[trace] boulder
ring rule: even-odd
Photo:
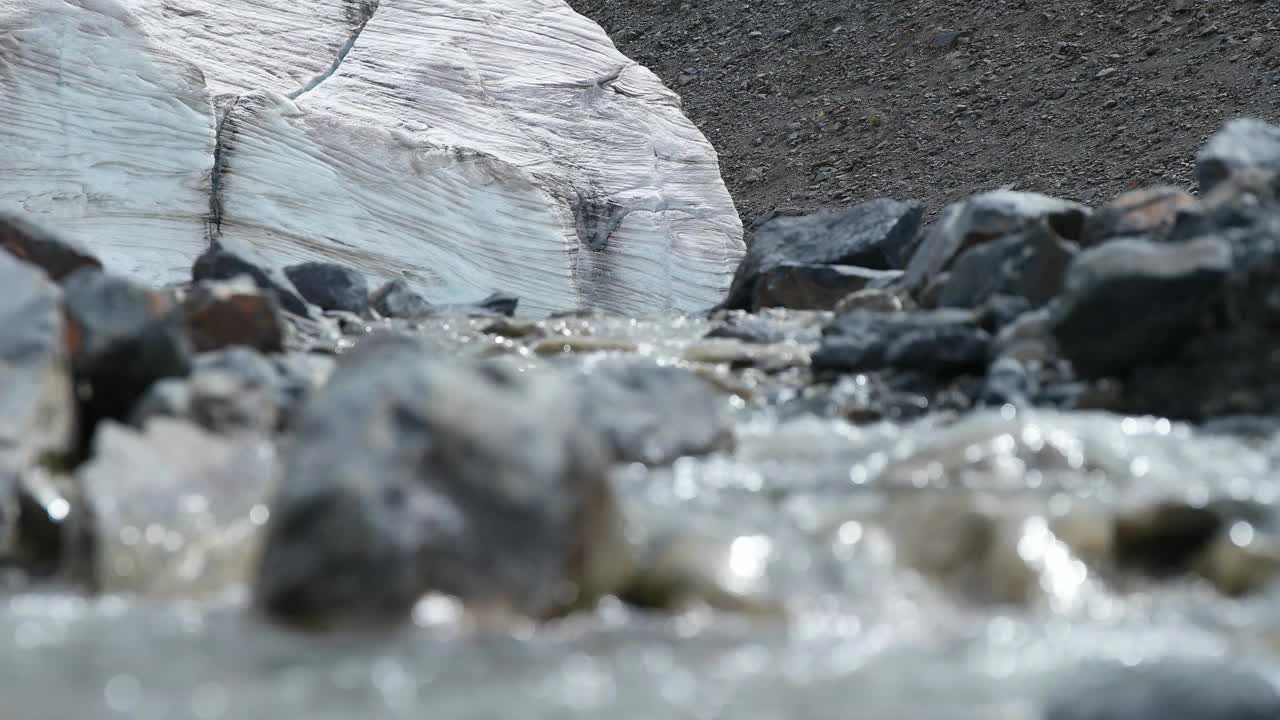
[[[363,275],[348,267],[334,263],[310,262],[286,267],[284,273],[305,300],[327,311],[345,311],[362,317],[368,315],[369,305],[369,294],[368,285]]]
[[[1076,253],[1076,245],[1059,237],[1048,223],[1042,219],[1031,223],[1023,230],[970,247],[959,254],[947,275],[938,297],[937,306],[973,308],[981,305],[997,294],[1025,297],[1034,308],[1044,305],[1061,290],[1066,270]]]
[[[989,359],[991,340],[987,332],[980,328],[973,313],[957,310],[946,310],[909,313],[883,313],[859,310],[842,314],[823,330],[822,343],[811,358],[814,369],[843,372],[866,372],[889,369],[919,371],[932,376],[947,377],[984,369]]]
[[[275,295],[261,290],[241,275],[241,281],[196,283],[188,292],[183,302],[186,325],[196,352],[209,352],[235,346],[247,347],[266,353],[283,351],[286,331]]]
[[[476,303],[476,307],[506,317],[513,317],[517,309],[520,300],[515,296],[499,292],[495,292]]]
[[[1274,686],[1260,675],[1229,663],[1180,660],[1150,660],[1133,667],[1112,663],[1097,663],[1078,668],[1051,687],[1044,701],[1044,720],[1267,720],[1280,716],[1280,695]]]
[[[151,417],[176,417],[191,421],[211,432],[224,434],[241,431],[269,434],[280,428],[299,395],[293,392],[273,363],[247,348],[236,347],[197,356],[189,378],[164,380],[153,385],[131,414],[131,424],[142,429]]]
[[[857,266],[784,263],[762,273],[754,285],[750,307],[754,311],[770,307],[783,307],[792,309],[831,310],[845,297],[868,286],[879,287],[887,285],[900,276],[901,270],[871,270]]]
[[[1237,118],[1228,122],[1206,142],[1199,154],[1196,165],[1197,179],[1201,195],[1207,194],[1234,175],[1261,172],[1271,175],[1280,172],[1280,127],[1255,118]]]
[[[191,278],[194,282],[207,281],[231,281],[243,276],[250,278],[257,287],[272,294],[285,310],[303,317],[311,317],[310,309],[286,275],[258,253],[251,245],[235,241],[221,240],[212,245],[198,257],[192,267]]]
[[[1123,193],[1091,214],[1085,223],[1081,240],[1081,244],[1087,247],[1094,246],[1113,238],[1136,236],[1161,238],[1177,223],[1180,213],[1195,211],[1198,204],[1195,197],[1180,188],[1162,186]]]
[[[1042,220],[1060,237],[1074,242],[1080,239],[1088,209],[1079,204],[1034,193],[1001,190],[983,193],[948,207],[936,223],[929,228],[905,270],[901,286],[913,292],[919,292],[944,271],[948,270],[959,254],[969,247],[1000,238],[1025,229],[1030,225]]]
[[[43,270],[49,277],[56,281],[83,267],[101,268],[101,262],[80,244],[52,232],[18,215],[10,213],[0,213],[0,247],[16,257]]]
[[[136,402],[154,382],[165,378],[185,376],[189,372],[192,349],[180,308],[170,295],[87,267],[69,275],[63,283],[67,343],[76,380],[88,388],[88,395],[82,395],[89,429],[101,418],[125,419]]]
[[[69,453],[74,447],[76,424],[74,394],[64,342],[64,325],[60,307],[60,291],[36,268],[25,264],[4,253],[0,254],[0,327],[0,559],[10,557],[16,527],[19,480],[31,465]]]
[[[581,417],[586,425],[600,430],[619,461],[663,465],[685,455],[700,455],[733,446],[733,433],[725,398],[706,381],[689,370],[638,360],[608,360],[588,366],[580,378],[583,407]]]
[[[421,319],[435,314],[436,310],[434,306],[409,287],[408,283],[399,278],[386,283],[371,295],[371,305],[381,315],[388,318]]]
[[[295,623],[335,624],[402,620],[420,596],[431,591],[457,596],[471,607],[497,607],[534,617],[553,616],[613,590],[629,573],[629,556],[607,474],[609,454],[602,437],[580,421],[581,403],[567,377],[553,371],[518,373],[496,365],[467,366],[429,353],[421,344],[405,337],[376,333],[346,354],[330,381],[302,408],[286,455],[284,485],[272,504],[268,539],[255,586],[256,603],[272,617]]]
[[[1069,269],[1065,291],[1051,311],[1051,330],[1060,348],[1082,377],[1092,378],[1124,375],[1142,366],[1167,363],[1171,356],[1199,333],[1208,308],[1222,301],[1227,278],[1232,266],[1231,246],[1219,238],[1208,237],[1182,243],[1167,244],[1135,239],[1118,240],[1081,253]]]
[[[899,269],[904,261],[905,248],[916,235],[924,208],[917,202],[878,199],[844,210],[828,210],[805,216],[778,215],[764,221],[755,229],[751,246],[738,268],[728,295],[719,307],[725,309],[750,309],[756,296],[757,284],[770,273],[786,266],[847,265],[873,270]]]

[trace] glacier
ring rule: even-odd
[[[531,313],[590,306],[626,314],[701,311],[721,300],[743,251],[742,227],[709,142],[683,114],[679,97],[648,70],[620,54],[598,25],[556,0],[0,0],[0,209],[16,210],[81,239],[111,268],[157,284],[185,282],[192,260],[213,241],[244,241],[277,265],[324,259],[356,267],[373,282],[400,278],[432,302],[466,302],[498,290],[518,295]]]

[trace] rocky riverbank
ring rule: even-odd
[[[921,202],[888,198],[810,215],[777,214],[760,224],[724,302],[700,315],[632,318],[572,307],[538,320],[521,318],[519,297],[498,294],[451,306],[431,304],[400,280],[370,288],[361,273],[332,263],[280,267],[228,238],[195,261],[189,283],[151,288],[103,270],[87,239],[54,234],[12,215],[0,221],[0,373],[0,556],[9,597],[111,597],[171,607],[193,603],[296,632],[289,658],[328,638],[371,630],[412,637],[443,621],[485,632],[552,633],[566,622],[623,634],[649,616],[770,639],[760,652],[777,660],[839,636],[861,660],[799,670],[790,708],[829,672],[858,688],[859,673],[909,686],[902,659],[942,652],[918,634],[935,633],[1008,670],[983,678],[1028,684],[975,699],[974,658],[958,659],[938,696],[961,716],[1093,720],[1158,718],[1175,695],[1188,720],[1274,718],[1280,711],[1275,686],[1222,666],[1223,651],[1275,680],[1280,619],[1273,611],[1280,557],[1280,372],[1280,128],[1245,118],[1223,125],[1196,156],[1199,196],[1164,186],[1127,192],[1093,209],[1073,201],[1017,191],[984,192],[947,207],[928,225]],[[77,647],[75,635],[25,648],[19,679]],[[972,627],[1017,634],[1051,659],[1017,655],[1008,636],[973,644]],[[1139,643],[1152,632],[1166,644],[1128,650],[1078,639],[1110,634]],[[876,718],[918,712],[912,699],[880,696]],[[284,707],[262,699],[235,717],[266,717]],[[1089,660],[1140,666],[1120,675],[1079,666]],[[784,652],[773,634],[785,628],[810,638]],[[102,700],[98,689],[66,700],[83,713]],[[172,699],[166,671],[155,668],[151,692]],[[15,633],[44,633],[52,620],[25,619]]]

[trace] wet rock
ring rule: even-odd
[[[134,405],[154,382],[166,378],[185,376],[190,369],[192,349],[180,308],[171,296],[92,269],[82,269],[65,278],[63,284],[68,348],[71,354],[73,371],[79,383],[88,390],[80,396],[87,414],[86,423],[90,428],[101,418],[125,419]]]
[[[1221,129],[1210,138],[1201,150],[1197,159],[1196,172],[1201,195],[1208,193],[1236,174],[1260,171],[1270,174],[1280,172],[1280,128],[1255,118],[1239,118],[1226,122]]]
[[[639,360],[612,360],[594,364],[580,376],[583,405],[581,416],[586,424],[601,431],[619,461],[665,464],[685,455],[700,455],[733,446],[733,431],[724,398],[704,380],[688,370]]]
[[[1272,684],[1253,672],[1221,662],[1211,663],[1165,660],[1146,662],[1133,667],[1102,662],[1085,666],[1053,686],[1044,701],[1044,720],[1267,720],[1280,716],[1280,695]]]
[[[667,532],[651,540],[639,559],[635,575],[627,584],[621,595],[625,601],[638,606],[680,612],[699,605],[757,616],[776,617],[783,615],[783,606],[771,595],[765,575],[769,538],[745,535],[728,541],[686,532]]]
[[[1193,507],[1182,503],[1164,502],[1148,508],[1115,516],[1112,530],[1115,561],[1122,568],[1135,568],[1154,575],[1163,576],[1186,571],[1194,558],[1222,530],[1223,520],[1209,509]]]
[[[1043,219],[1058,237],[1073,241],[1079,241],[1088,209],[1076,203],[1033,193],[1008,191],[994,191],[977,195],[965,201],[949,206],[938,221],[927,231],[906,269],[901,285],[905,289],[917,293],[940,274],[950,268],[954,260],[967,248],[1020,231]]]
[[[489,311],[503,316],[510,317],[514,316],[518,307],[519,299],[515,296],[499,292],[495,292],[475,304],[477,308]]]
[[[834,311],[838,316],[855,310],[890,313],[903,311],[905,306],[901,297],[895,292],[891,290],[878,288],[866,288],[855,292],[841,299],[834,307]]]
[[[946,277],[936,302],[939,307],[977,307],[996,294],[1024,297],[1035,307],[1042,306],[1059,293],[1068,266],[1076,254],[1075,245],[1058,237],[1048,223],[1041,219],[1031,224],[1027,229],[970,247],[959,254]]]
[[[325,310],[349,312],[362,317],[369,313],[369,294],[367,282],[362,274],[351,268],[333,263],[317,262],[308,262],[284,268],[284,273],[305,300]]]
[[[1199,332],[1206,310],[1221,297],[1231,265],[1231,247],[1215,237],[1175,244],[1161,244],[1135,239],[1118,240],[1082,253],[1071,267],[1063,295],[1052,312],[1051,329],[1062,351],[1083,377],[1090,378],[1125,374],[1140,366],[1164,362]]]
[[[289,278],[246,243],[223,237],[198,257],[192,268],[192,280],[196,282],[208,280],[231,280],[246,274],[261,289],[274,293],[281,307],[288,312],[304,317],[311,317],[311,311]]]
[[[419,319],[431,316],[435,311],[434,306],[410,288],[407,282],[397,279],[388,282],[374,292],[370,299],[373,307],[382,317],[410,319]]]
[[[197,356],[190,377],[184,380],[168,380],[156,383],[139,403],[131,418],[131,424],[142,428],[151,417],[164,416],[187,419],[212,432],[224,434],[239,431],[248,431],[269,434],[281,426],[291,404],[298,399],[287,387],[275,365],[265,358],[246,348],[232,348],[223,351]]]
[[[811,359],[814,369],[845,372],[865,372],[887,369],[917,371],[940,377],[947,377],[985,368],[989,359],[990,336],[977,325],[973,313],[955,310],[892,314],[855,311],[839,316],[825,328],[822,343]]]
[[[1179,188],[1163,186],[1126,192],[1093,212],[1085,222],[1081,244],[1087,247],[1096,245],[1113,238],[1137,236],[1161,237],[1174,226],[1180,213],[1192,211],[1197,207],[1197,199],[1189,193]]]
[[[738,315],[727,318],[707,333],[706,338],[734,339],[753,344],[773,344],[781,341],[786,337],[783,331],[774,321],[752,314],[747,315]]]
[[[728,296],[720,307],[728,309],[747,309],[751,307],[757,282],[766,274],[785,265],[849,265],[875,270],[888,270],[902,267],[906,247],[915,236],[922,214],[922,206],[915,202],[878,199],[841,211],[829,210],[806,216],[775,216],[764,221],[755,229],[754,238],[734,277]]]
[[[898,278],[902,272],[894,270],[874,270],[848,265],[827,265],[783,263],[761,273],[754,285],[750,307],[754,311],[771,307],[782,307],[794,309],[829,310],[847,295],[872,285],[883,286]]]
[[[218,437],[177,419],[155,418],[141,432],[109,422],[97,434],[92,460],[77,472],[93,519],[95,584],[100,592],[134,593],[163,598],[202,597],[236,588],[250,579],[267,517],[266,503],[278,480],[278,464],[270,442],[257,436]]]
[[[1280,548],[1276,544],[1274,537],[1270,537],[1265,541],[1254,539],[1255,531],[1252,526],[1244,525],[1242,532],[1250,538],[1241,543],[1228,536],[1216,538],[1194,561],[1191,567],[1196,573],[1210,582],[1218,592],[1229,597],[1240,597],[1260,591],[1272,584],[1280,573]]]
[[[18,484],[25,471],[36,462],[69,453],[73,448],[76,418],[74,397],[64,342],[64,327],[59,305],[61,292],[38,269],[20,262],[6,254],[0,253],[0,285],[4,290],[0,297],[0,559],[12,553],[17,517]]]
[[[999,334],[1003,329],[1012,325],[1021,317],[1034,309],[1032,302],[1026,298],[1018,295],[996,294],[987,298],[977,310],[977,323],[993,336]]]
[[[516,320],[507,318],[501,318],[485,326],[482,330],[485,334],[514,339],[540,337],[547,335],[545,329],[536,322]]]
[[[468,366],[429,354],[421,344],[406,338],[375,333],[346,355],[327,385],[309,400],[299,416],[285,462],[285,480],[273,503],[268,541],[255,586],[256,603],[273,617],[291,622],[328,624],[349,621],[397,621],[406,617],[418,597],[430,591],[456,596],[472,607],[499,607],[532,617],[550,617],[615,589],[630,574],[629,549],[621,534],[620,516],[607,479],[608,453],[602,438],[579,422],[581,405],[568,378],[555,372],[518,373],[498,365]]]
[[[756,344],[730,338],[711,338],[692,344],[685,349],[682,357],[689,362],[725,365],[734,370],[752,368],[768,373],[773,373],[796,367],[809,365],[809,352],[804,348],[792,343]]]
[[[102,268],[102,263],[80,244],[55,234],[14,214],[0,212],[0,247],[16,257],[43,270],[50,278],[57,281],[83,267]]]
[[[191,288],[183,303],[187,326],[195,351],[208,352],[232,346],[244,346],[266,353],[283,351],[286,331],[275,297],[262,291],[244,277],[236,281],[198,283]]]
[[[547,356],[562,354],[579,353],[610,352],[633,352],[637,350],[637,344],[633,341],[623,338],[571,335],[569,336],[552,336],[539,341],[533,345],[532,350],[535,354]]]

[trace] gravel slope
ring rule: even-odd
[[[1194,154],[1201,143],[1226,118],[1249,113],[1271,121],[1280,120],[1280,3],[1263,0],[1067,0],[1049,3],[1020,0],[810,0],[568,0],[575,9],[600,23],[625,54],[646,65],[683,96],[687,114],[701,127],[720,153],[724,176],[746,223],[775,207],[802,209],[859,202],[877,196],[914,197],[927,202],[931,214],[948,202],[979,191],[1007,186],[1096,203],[1128,188],[1159,182],[1190,186]]]

